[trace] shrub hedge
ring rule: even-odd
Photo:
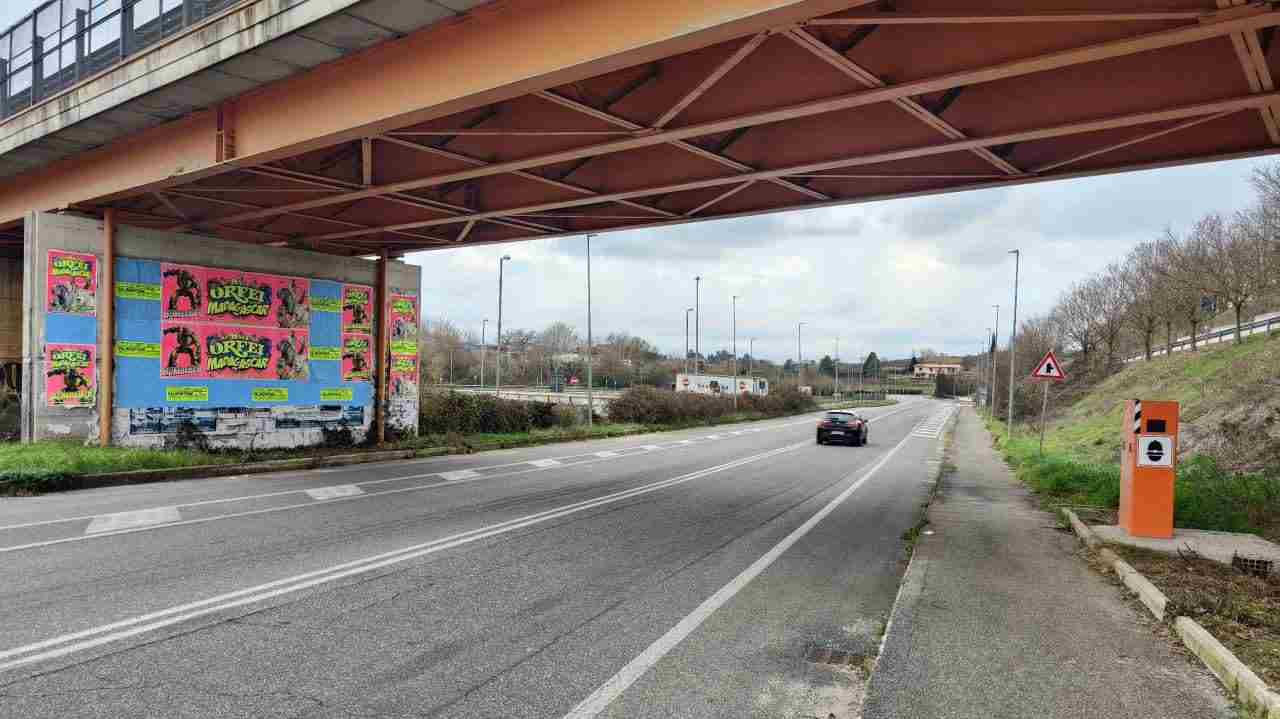
[[[713,421],[734,414],[733,397],[687,393],[637,386],[627,390],[609,403],[609,417],[611,421],[656,425],[666,425]],[[744,395],[739,398],[738,412],[772,417],[817,410],[818,406],[811,396],[803,395],[795,387],[785,387],[766,396]]]
[[[502,399],[489,395],[449,392],[424,392],[420,399],[419,432],[424,435],[435,434],[517,433],[554,427],[569,427],[576,423],[578,410],[573,407],[544,402]]]

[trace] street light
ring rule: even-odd
[[[736,412],[738,407],[738,385],[739,381],[738,376],[738,357],[736,349],[736,303],[737,295],[732,295],[731,301],[732,350],[733,354],[732,368],[734,377],[733,382],[734,411]]]
[[[1015,255],[1015,278],[1012,328],[1009,343],[1010,361],[1009,368],[1009,396],[1008,419],[1008,438],[1012,439],[1013,425],[1014,379],[1016,355],[1014,351],[1017,327],[1018,286],[1020,267],[1020,250],[1015,249],[1008,252]]]
[[[695,276],[695,373],[700,375],[701,365],[700,340],[700,276]]]
[[[801,327],[807,322],[799,322],[797,325],[797,373],[798,383],[803,381],[802,374],[802,363],[801,340]]]
[[[496,372],[495,395],[500,397],[502,354],[502,339],[501,335],[502,327],[503,301],[503,273],[504,263],[511,260],[510,255],[504,255],[500,258],[499,267],[498,310],[497,331],[497,349]]]
[[[487,323],[490,321],[486,318],[482,320],[481,366],[480,370],[480,385],[482,389],[485,385],[484,380],[486,349],[486,337]]]
[[[592,317],[591,294],[591,264],[590,241],[594,234],[587,234],[586,241],[587,287],[587,329],[588,333],[587,342],[587,399],[588,407],[587,422],[589,430],[592,428],[594,408],[592,392],[593,379],[592,368]]]
[[[684,372],[687,376],[689,373],[689,360],[688,356],[690,347],[689,344],[689,313],[694,311],[694,308],[687,308],[685,312],[685,325],[686,343],[684,357]]]
[[[835,388],[834,392],[836,399],[840,399],[839,370],[839,336],[837,333],[835,340],[835,356],[834,360]]]
[[[754,338],[749,339],[749,374],[754,384],[754,372],[753,368],[754,362]]]

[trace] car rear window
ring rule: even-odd
[[[830,412],[826,415],[826,419],[834,422],[845,423],[855,418],[851,413],[837,412]]]

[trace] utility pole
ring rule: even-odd
[[[797,327],[797,373],[798,383],[803,382],[802,371],[802,361],[801,338],[801,328],[806,322],[798,322]]]
[[[1018,287],[1020,270],[1020,250],[1015,249],[1008,252],[1015,255],[1015,281],[1012,328],[1009,343],[1010,360],[1009,367],[1009,396],[1008,419],[1008,437],[1011,441],[1013,430],[1014,377],[1016,360],[1015,346],[1017,326]]]
[[[500,396],[502,360],[502,322],[503,300],[503,270],[505,262],[511,260],[510,255],[505,255],[500,258],[499,267],[500,271],[499,276],[498,305],[497,336],[497,347],[495,395]]]
[[[754,377],[754,372],[753,368],[754,364],[754,338],[749,339],[749,376]]]
[[[732,364],[733,378],[733,385],[734,411],[737,412],[738,406],[738,397],[739,393],[738,386],[739,381],[738,376],[738,357],[736,349],[736,303],[737,295],[733,295],[731,299],[731,309],[732,345],[733,359]]]
[[[685,330],[686,340],[685,351],[683,361],[684,372],[687,376],[689,373],[689,360],[688,356],[690,348],[689,339],[689,313],[694,311],[694,308],[687,308],[685,312]]]
[[[480,381],[481,388],[485,387],[484,379],[486,348],[486,334],[487,324],[489,320],[486,317],[482,322],[481,364]]]
[[[995,406],[995,396],[997,380],[996,355],[998,347],[999,310],[1001,306],[997,304],[993,306],[995,310],[995,318],[992,331],[992,346],[996,349],[992,350],[988,350],[989,357],[991,384],[991,390],[988,397],[989,403],[989,414],[994,418]]]
[[[836,399],[840,399],[839,368],[839,336],[837,333],[835,340],[835,358],[834,362],[835,374],[835,388],[834,392]]]
[[[701,374],[700,330],[700,276],[695,276],[695,334],[695,374]]]
[[[588,334],[587,341],[587,402],[588,406],[587,421],[589,430],[593,427],[594,408],[592,390],[593,381],[592,366],[592,318],[591,295],[591,265],[590,242],[593,235],[589,233],[586,237],[587,287],[587,330]]]

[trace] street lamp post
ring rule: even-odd
[[[749,376],[754,377],[754,338],[749,339]]]
[[[587,402],[588,406],[587,421],[589,430],[593,427],[594,408],[592,390],[593,381],[592,366],[592,318],[591,295],[591,265],[590,242],[593,235],[589,233],[586,237],[587,289],[587,343]]]
[[[700,335],[700,276],[695,276],[695,329],[694,333],[695,339],[695,373],[700,374],[701,370]]]
[[[797,375],[798,383],[803,382],[802,371],[802,362],[801,339],[801,329],[805,322],[798,322],[797,327]]]
[[[732,295],[731,301],[732,350],[733,354],[732,370],[734,378],[733,383],[734,410],[736,413],[738,406],[738,385],[739,381],[738,376],[738,357],[736,349],[736,303],[737,295]]]
[[[480,385],[482,389],[485,385],[484,378],[486,351],[486,336],[487,324],[489,320],[486,318],[482,320],[481,366],[480,371]]]
[[[995,350],[998,350],[999,312],[1000,306],[997,304],[993,306],[995,313],[995,318],[992,331],[992,344],[996,349],[990,351],[990,360],[991,390],[988,397],[989,413],[994,417],[995,406],[994,401],[997,377],[996,370],[996,354]]]
[[[689,373],[689,360],[688,356],[690,348],[689,341],[689,313],[694,311],[694,308],[687,308],[685,312],[685,325],[686,343],[683,361],[684,372],[687,376]]]
[[[837,333],[835,340],[834,376],[835,384],[834,394],[836,399],[840,399],[839,371],[839,336]]]
[[[1015,255],[1015,279],[1013,313],[1012,327],[1009,343],[1010,360],[1009,367],[1009,396],[1008,419],[1008,438],[1012,439],[1013,425],[1014,377],[1016,360],[1015,345],[1017,326],[1018,287],[1020,268],[1020,250],[1015,249],[1008,252]]]
[[[498,313],[497,326],[497,353],[495,375],[496,379],[495,386],[495,395],[500,396],[502,357],[502,337],[501,333],[502,329],[503,305],[503,289],[504,263],[511,260],[510,255],[505,255],[500,258],[499,267]]]

